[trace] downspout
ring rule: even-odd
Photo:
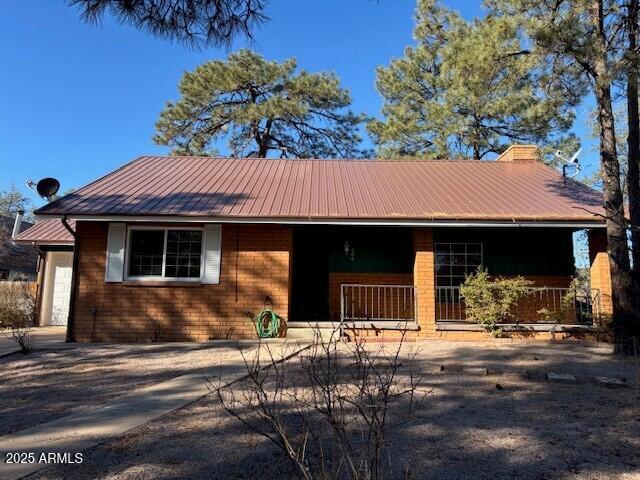
[[[60,219],[63,225],[72,236],[74,240],[71,284],[72,288],[70,294],[70,301],[67,324],[66,338],[66,342],[75,342],[75,337],[73,325],[74,321],[75,304],[75,300],[77,288],[77,274],[79,251],[78,239],[76,231],[73,230],[68,223],[66,215]]]
[[[36,321],[38,326],[42,325],[41,321],[42,319],[42,301],[44,281],[45,272],[47,267],[46,257],[46,253],[38,246],[33,241],[33,247],[38,249],[37,275],[36,292]]]

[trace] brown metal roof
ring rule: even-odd
[[[43,245],[52,244],[73,244],[74,240],[72,236],[59,219],[52,219],[50,220],[41,220],[31,227],[23,231],[14,238],[14,242],[20,244],[29,244],[34,243]],[[71,220],[68,223],[72,229],[75,229],[75,221]]]
[[[77,191],[38,209],[37,214],[81,216],[137,216],[157,215],[304,220],[336,219],[420,220],[584,221],[601,223],[602,194],[571,180],[565,184],[559,171],[536,161],[420,161],[210,158],[206,157],[141,157]]]
[[[15,221],[15,217],[5,216],[0,216],[0,269],[4,269],[22,273],[28,275],[32,275],[36,272],[36,268],[38,255],[37,249],[24,245],[17,245],[11,241],[11,236]],[[33,225],[32,223],[22,220],[20,227],[20,232],[25,231]]]

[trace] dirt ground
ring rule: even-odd
[[[198,372],[238,354],[238,344],[231,343],[200,345],[196,344],[110,345],[81,345],[77,347],[44,351],[35,351],[28,355],[15,354],[0,359],[0,436],[31,427],[79,411],[129,392],[133,389],[157,383],[187,373]],[[243,349],[253,348],[245,345]]]
[[[640,479],[640,405],[635,388],[609,388],[596,383],[592,376],[601,375],[625,378],[630,385],[635,382],[635,363],[609,354],[607,348],[578,345],[475,344],[432,342],[405,346],[400,357],[400,379],[418,373],[421,378],[415,409],[410,417],[403,415],[403,403],[390,416],[391,428],[385,440],[385,478],[443,479]],[[246,478],[267,479],[296,478],[296,472],[278,448],[231,417],[220,406],[216,398],[210,396],[86,452],[82,464],[50,467],[33,476],[40,479],[95,478],[115,480],[187,478]],[[577,382],[552,382],[544,379],[544,372],[575,374]],[[489,367],[490,375],[459,371],[470,366]],[[288,426],[294,432],[298,426],[292,417]],[[289,368],[300,368],[293,361]]]

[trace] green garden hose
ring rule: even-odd
[[[275,312],[268,308],[264,308],[254,319],[257,333],[259,338],[272,338],[276,337],[280,328],[280,318]]]

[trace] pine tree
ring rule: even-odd
[[[614,329],[617,340],[622,341],[630,336],[639,334],[637,288],[631,274],[627,234],[629,226],[624,211],[624,204],[612,95],[615,81],[626,72],[625,49],[625,18],[622,2],[615,0],[568,0],[563,2],[530,0],[486,0],[492,15],[519,25],[530,40],[532,53],[544,57],[550,68],[561,68],[565,66],[576,66],[573,83],[586,85],[583,94],[592,94],[596,103],[596,120],[598,132],[605,215],[612,281],[612,299],[614,311]]]
[[[179,86],[181,97],[179,101],[167,104],[156,125],[155,143],[174,147],[172,153],[190,155],[210,154],[216,142],[226,139],[231,156],[267,157],[271,154],[304,158],[315,157],[352,157],[364,155],[359,148],[360,139],[358,128],[364,117],[348,110],[351,100],[349,92],[340,86],[338,78],[332,73],[310,73],[303,70],[298,72],[295,59],[290,59],[280,63],[268,61],[247,49],[229,56],[226,61],[211,61],[184,75]]]
[[[626,69],[627,130],[627,175],[626,182],[630,221],[634,227],[631,232],[631,246],[634,272],[636,282],[640,281],[640,120],[638,71],[640,67],[640,54],[638,44],[640,4],[639,0],[627,0],[625,24],[627,32],[627,48],[625,53]]]
[[[552,145],[553,150],[571,137],[564,135],[574,121],[573,106],[578,99],[562,83],[558,76],[552,75],[536,55],[518,55],[522,48],[516,25],[502,18],[480,19],[468,22],[435,0],[420,0],[417,9],[417,24],[414,34],[417,45],[407,48],[403,57],[392,61],[390,66],[378,68],[377,86],[383,97],[383,120],[371,122],[369,128],[382,156],[393,155],[422,156],[432,158],[464,156],[482,160],[489,154],[502,152],[508,145],[516,142]]]
[[[149,32],[158,37],[183,42],[193,47],[199,48],[209,45],[228,46],[238,36],[252,38],[253,29],[266,19],[265,11],[267,0],[68,0],[69,5],[79,7],[81,19],[91,23],[97,23],[108,13],[121,22]]]

